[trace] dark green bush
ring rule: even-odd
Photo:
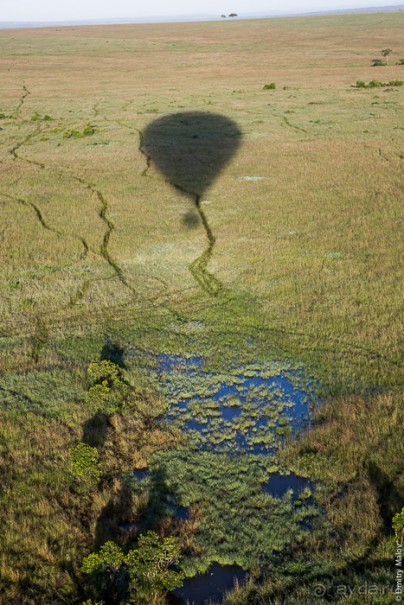
[[[96,598],[107,598],[109,602],[121,603],[128,602],[138,605],[144,605],[148,603],[157,603],[166,592],[182,585],[182,575],[171,568],[179,561],[180,551],[174,538],[170,537],[162,539],[153,531],[149,531],[146,535],[141,535],[138,542],[138,548],[130,550],[126,555],[118,545],[111,541],[105,543],[100,549],[98,553],[92,553],[85,558],[82,565],[82,572],[89,577],[90,583],[89,588]],[[126,600],[130,592],[130,601]]]
[[[363,81],[357,81],[355,85],[356,88],[371,88],[392,87],[396,87],[403,86],[404,82],[400,80],[392,80],[388,82],[383,82],[375,80],[373,80],[368,83],[367,83]]]
[[[276,84],[273,82],[269,84],[265,84],[263,87],[263,90],[275,90],[276,88]]]
[[[385,86],[385,84],[380,81],[374,80],[373,80],[369,82],[367,86],[369,88],[376,88]]]
[[[386,66],[387,64],[387,62],[386,62],[381,59],[373,59],[372,62],[372,66]]]

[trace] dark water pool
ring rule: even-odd
[[[264,493],[267,493],[276,498],[281,498],[290,491],[292,491],[292,502],[296,502],[302,495],[304,501],[312,500],[312,495],[315,488],[314,483],[307,479],[297,476],[291,472],[289,475],[281,475],[280,473],[276,473],[271,475],[269,480],[263,484],[263,489]]]
[[[137,469],[133,471],[133,475],[134,477],[137,481],[141,481],[149,477],[150,475],[150,471],[147,469]]]
[[[170,404],[166,419],[191,435],[194,443],[201,449],[227,450],[233,453],[240,451],[257,454],[272,454],[288,435],[293,436],[298,432],[309,426],[313,399],[312,386],[309,381],[303,379],[302,372],[297,370],[276,370],[272,372],[265,367],[252,369],[236,370],[224,376],[203,370],[203,360],[195,357],[181,361],[175,356],[158,356],[156,374]]]
[[[214,562],[206,573],[185,580],[184,585],[171,593],[170,603],[173,605],[208,605],[212,600],[216,603],[221,603],[226,592],[234,589],[236,583],[243,584],[246,574],[239,566],[222,566]]]

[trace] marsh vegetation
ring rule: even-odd
[[[397,236],[402,214],[402,64],[369,65],[376,44],[403,57],[402,13],[247,21],[0,31],[0,157],[0,292],[0,466],[3,479],[0,494],[0,602],[26,605],[98,602],[113,585],[115,601],[162,603],[175,583],[174,598],[185,598],[179,577],[202,604],[208,596],[228,604],[392,603],[394,578],[395,533],[402,531],[397,514],[403,505],[402,354],[400,347],[402,288],[401,246]],[[377,597],[355,590],[346,596],[337,587],[377,586]],[[153,585],[142,572],[152,559],[161,565]],[[211,578],[211,594],[200,590]]]

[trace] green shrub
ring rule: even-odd
[[[115,413],[122,409],[129,401],[130,391],[128,386],[121,379],[121,372],[119,367],[110,361],[103,360],[99,362],[93,362],[89,365],[88,372],[88,376],[92,385],[87,392],[87,405],[94,414],[99,411],[108,415]]]
[[[179,562],[180,555],[180,551],[173,537],[168,537],[161,540],[155,532],[150,531],[145,535],[140,536],[138,544],[138,549],[131,550],[125,558],[125,562],[130,580],[131,586],[131,592],[135,603],[145,603],[157,595],[166,591],[170,591],[182,585],[182,576],[177,572],[172,570],[172,566]]]
[[[401,535],[404,529],[404,507],[403,507],[400,512],[396,513],[394,516],[392,520],[392,527],[395,532],[398,540],[399,536],[400,535]]]
[[[83,559],[82,572],[87,575],[100,574],[108,573],[109,574],[115,574],[121,567],[124,561],[124,555],[121,548],[117,544],[112,541],[107,542],[101,546],[99,553],[92,553]]]
[[[91,125],[87,125],[83,130],[83,136],[92,136],[96,131],[95,127]]]
[[[369,82],[367,86],[369,88],[375,88],[382,87],[386,84],[383,84],[381,81],[373,80]]]
[[[106,381],[109,387],[110,387],[121,382],[121,372],[119,367],[111,361],[104,360],[97,362],[91,362],[88,368],[88,376],[92,384]]]
[[[174,538],[168,537],[161,540],[155,532],[150,531],[145,535],[140,536],[138,543],[138,548],[131,550],[125,555],[120,547],[112,541],[106,542],[100,549],[99,553],[92,553],[84,559],[81,570],[86,575],[90,577],[90,588],[96,598],[108,598],[110,603],[122,600],[125,593],[130,592],[130,603],[137,605],[143,605],[147,603],[154,603],[167,592],[182,585],[182,576],[171,567],[179,562],[180,551]]]
[[[404,58],[402,58],[395,64],[398,65],[404,65]]]
[[[77,139],[89,136],[91,136],[96,132],[96,128],[89,124],[82,130],[84,131],[81,132],[75,129],[72,129],[64,132],[63,137],[63,138],[67,139],[71,138],[75,138]]]
[[[263,87],[263,90],[275,90],[276,88],[276,83],[273,82],[269,84],[265,84]]]
[[[39,121],[52,121],[52,117],[47,114],[46,114],[43,116],[37,112],[36,112],[32,115],[31,120],[32,121],[34,122]]]
[[[355,85],[356,88],[373,88],[390,87],[394,87],[403,86],[404,82],[400,80],[392,80],[388,82],[383,82],[375,80],[372,80],[368,83],[367,83],[363,81],[357,81]]]
[[[387,64],[388,63],[380,59],[373,59],[372,62],[372,66],[386,66]]]
[[[63,135],[64,140],[65,139],[74,138],[83,138],[83,134],[77,130],[74,129],[66,131]]]
[[[113,414],[118,410],[119,406],[115,399],[114,394],[106,381],[105,381],[100,384],[97,384],[91,387],[87,392],[86,401],[89,410],[93,413],[101,412],[107,414]]]
[[[81,487],[88,489],[95,487],[100,480],[102,475],[99,460],[99,455],[97,449],[90,446],[84,443],[80,443],[71,450],[70,455],[70,471],[72,475]]]

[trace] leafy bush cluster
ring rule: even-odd
[[[128,385],[122,379],[120,368],[110,361],[103,360],[99,362],[94,362],[89,365],[88,371],[88,375],[91,385],[87,393],[87,404],[90,410],[95,413],[100,412],[109,415],[121,411],[128,403],[128,399],[130,394]]]
[[[392,80],[388,82],[383,82],[375,80],[372,80],[367,83],[363,81],[358,80],[355,85],[356,88],[370,88],[393,87],[398,87],[403,85],[404,81],[400,80]]]
[[[96,131],[96,127],[92,125],[88,124],[83,130],[84,131],[79,131],[75,129],[73,129],[66,131],[63,135],[63,139],[76,138],[76,139],[83,138],[88,136],[92,136]]]
[[[70,455],[70,471],[74,478],[78,480],[80,485],[85,488],[93,488],[100,481],[102,473],[99,458],[99,454],[96,448],[83,443],[80,443],[72,449]]]
[[[380,66],[387,66],[387,62],[382,60],[383,59],[373,59],[372,61],[372,65],[373,67]]]
[[[397,512],[394,516],[392,520],[392,527],[395,532],[397,539],[399,539],[400,535],[403,533],[404,529],[404,506],[401,510],[401,512]]]
[[[164,593],[182,585],[182,575],[172,568],[179,562],[180,550],[174,538],[168,537],[161,540],[155,532],[151,531],[139,537],[138,548],[130,550],[127,554],[113,541],[106,542],[100,549],[98,553],[92,553],[85,558],[82,565],[82,572],[89,576],[91,592],[94,598],[101,599],[101,603],[131,603],[135,605],[156,604],[160,601]]]
[[[273,82],[269,84],[265,84],[263,87],[263,90],[275,90],[276,88],[276,83]]]
[[[32,115],[31,120],[31,121],[35,122],[40,121],[52,121],[53,119],[50,115],[46,114],[42,116],[41,115],[40,113],[36,112]]]

